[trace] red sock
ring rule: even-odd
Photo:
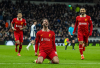
[[[83,42],[82,47],[83,45],[83,51],[85,51],[85,46]]]
[[[21,43],[19,47],[19,52],[17,53],[20,53],[22,48],[22,47]]]
[[[83,47],[83,51],[85,51],[85,47]]]
[[[16,49],[18,45],[16,42],[15,45]]]
[[[79,50],[81,55],[83,55],[83,48],[81,44],[79,44]]]

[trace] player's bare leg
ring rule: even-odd
[[[19,46],[19,50],[17,55],[20,56],[22,56],[20,54],[22,47],[22,41]]]
[[[72,49],[75,50],[74,48],[75,44],[75,40],[72,40]]]
[[[37,58],[39,59],[36,60],[36,63],[41,64],[43,63],[43,57],[41,56]]]
[[[33,39],[28,45],[26,48],[28,51],[29,49],[29,48],[31,45],[32,44],[35,51],[35,44],[34,46],[35,41]]]
[[[81,56],[82,61],[84,59],[83,50],[83,41],[79,41],[79,49]]]
[[[18,39],[15,44],[15,50],[17,53],[18,48],[17,50],[17,47],[20,43]]]
[[[52,63],[59,64],[59,61],[58,56],[54,56],[52,60],[54,62]]]

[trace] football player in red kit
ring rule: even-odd
[[[84,59],[83,51],[85,51],[85,47],[88,46],[88,37],[92,35],[93,26],[92,21],[90,16],[86,15],[86,9],[85,8],[81,8],[80,11],[81,15],[80,15],[76,17],[76,21],[73,33],[74,34],[77,28],[78,25],[78,35],[77,33],[78,37],[79,45],[79,50],[81,55],[81,59]],[[90,30],[89,31],[89,29],[90,29]],[[84,44],[83,45],[83,43],[84,43]]]
[[[26,23],[25,19],[22,18],[22,13],[20,12],[18,12],[17,18],[14,18],[11,23],[11,26],[14,31],[14,35],[16,43],[15,44],[15,50],[17,53],[17,47],[19,44],[19,50],[17,55],[20,56],[21,56],[20,53],[22,48],[23,38],[23,29],[27,28],[26,27]],[[14,23],[14,28],[13,26]]]
[[[43,29],[37,32],[36,37],[35,41],[36,39],[35,49],[35,56],[39,55],[38,56],[38,60],[37,58],[36,63],[41,64],[45,58],[46,58],[52,61],[52,63],[54,63],[58,64],[59,62],[59,61],[56,50],[55,39],[55,33],[49,29],[48,30],[49,23],[47,19],[43,19],[42,21]],[[39,54],[37,54],[38,46],[39,48]],[[38,44],[38,43],[40,43],[39,47]]]

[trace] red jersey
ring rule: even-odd
[[[78,34],[82,34],[87,35],[91,34],[92,35],[93,26],[92,23],[91,17],[87,15],[83,15],[85,16],[83,18],[81,15],[76,17],[76,21],[73,33],[75,33],[75,32],[77,28],[78,25]],[[89,23],[90,25],[90,32],[89,29]]]
[[[14,24],[14,28],[17,30],[13,32],[24,32],[18,28],[23,28],[23,24],[25,27],[26,23],[26,20],[22,18],[21,20],[18,20],[18,18],[14,18],[11,23]]]
[[[55,38],[55,33],[54,32],[50,30],[49,31],[45,31],[39,30],[41,31],[38,31],[36,35],[36,40],[35,38],[36,42],[35,47],[35,52],[37,52],[38,48],[38,43],[40,43],[39,47],[39,51],[42,50],[48,51],[53,49],[54,50],[56,51]]]

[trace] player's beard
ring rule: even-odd
[[[81,12],[82,17],[85,13],[86,12]]]

